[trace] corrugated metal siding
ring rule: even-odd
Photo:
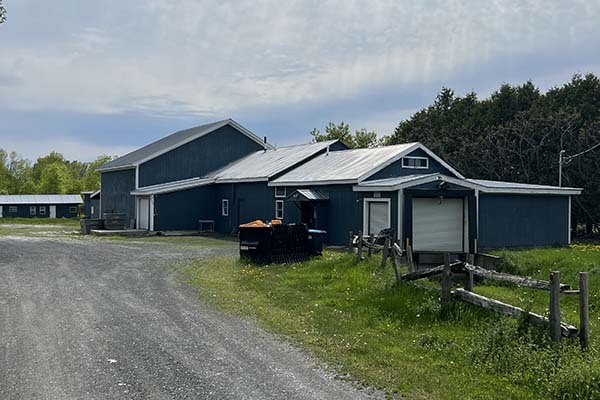
[[[424,174],[439,173],[451,176],[454,176],[454,174],[435,160],[427,155],[427,153],[421,149],[418,149],[406,155],[407,156],[427,157],[429,161],[429,169],[420,169],[402,168],[402,161],[401,159],[395,162],[368,178],[367,181],[381,179],[385,179],[394,177],[414,175],[417,174]]]
[[[101,173],[101,185],[102,189],[101,196],[101,213],[109,211],[126,214],[127,226],[130,220],[135,217],[135,199],[130,193],[135,187],[135,169],[119,171],[105,172]]]
[[[175,192],[157,195],[154,196],[154,211],[155,215],[154,226],[154,230],[197,230],[199,227],[198,220],[215,220],[215,188],[211,186],[208,187],[201,187]]]
[[[530,195],[480,194],[479,213],[480,218],[479,223],[480,234],[479,239],[479,248],[526,247],[564,245],[568,245],[568,196]]]
[[[261,145],[232,127],[228,125],[166,153],[139,166],[139,186],[141,187],[203,176],[251,153],[262,149]]]

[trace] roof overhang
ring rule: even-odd
[[[319,190],[311,189],[297,189],[285,199],[297,202],[315,202],[328,201],[329,199],[328,194],[324,193]]]
[[[149,186],[137,189],[129,193],[135,196],[146,196],[162,194],[180,191],[210,185],[214,183],[214,179],[194,178],[162,184]]]
[[[313,181],[276,181],[272,181],[268,183],[268,186],[276,187],[279,186],[287,186],[285,187],[294,186],[316,186],[327,185],[350,184],[357,184],[359,180],[355,179],[348,179],[344,180],[335,180]]]
[[[550,186],[544,187],[537,185],[516,184],[512,188],[509,183],[503,187],[497,187],[467,180],[455,178],[440,174],[429,174],[422,177],[415,177],[411,179],[403,180],[399,179],[396,184],[391,180],[371,181],[363,182],[353,187],[353,191],[363,192],[364,191],[395,191],[436,181],[443,181],[479,191],[483,193],[512,194],[531,194],[554,195],[580,195],[583,190],[579,188],[557,187]]]
[[[137,168],[137,165],[135,165],[131,164],[133,165],[129,165],[114,167],[104,168],[100,167],[95,170],[102,173],[106,172],[109,172],[125,170],[133,169]]]

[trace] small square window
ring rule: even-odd
[[[18,211],[18,210],[17,206],[9,206],[8,212],[11,213],[17,213]]]
[[[402,158],[402,167],[404,168],[421,169],[428,169],[428,158],[426,157],[406,157]]]
[[[36,215],[36,206],[30,206],[30,215]]]
[[[69,212],[72,214],[76,214],[78,211],[78,207],[74,206],[70,206],[69,208]]]
[[[276,208],[276,219],[278,219],[282,220],[284,217],[284,201],[282,200],[276,200],[275,204]]]
[[[45,215],[46,213],[46,207],[44,206],[40,206],[39,209],[39,214],[41,215]]]
[[[228,216],[229,212],[229,203],[228,199],[223,199],[222,202],[222,216]]]
[[[280,198],[285,198],[286,196],[286,187],[281,187],[275,187],[275,197]]]

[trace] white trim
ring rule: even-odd
[[[479,230],[479,190],[477,189],[475,190],[476,208],[476,229],[477,227],[476,234],[476,239],[478,239],[480,233]]]
[[[404,197],[403,190],[398,190],[398,212],[397,225],[398,223],[397,230],[397,238],[400,242],[400,246],[403,250],[405,246],[404,241],[405,243],[405,241],[403,237],[403,221],[404,201]]]
[[[221,216],[229,217],[229,199],[222,199],[221,204]]]
[[[190,189],[198,187],[210,185],[215,182],[214,178],[191,178],[188,179],[149,186],[144,187],[130,192],[130,194],[138,196],[143,196],[167,193]]]
[[[37,207],[35,206],[30,206],[29,209],[29,214],[30,216],[35,215],[37,215]]]
[[[571,205],[572,207],[571,200],[571,196],[569,196],[568,201],[568,228],[567,226],[568,232],[568,244],[570,245],[572,241],[571,234],[571,221],[572,223],[571,216]]]
[[[469,248],[470,250],[469,235],[469,214],[468,201],[468,197],[462,197],[463,203],[463,252],[470,253]]]
[[[276,186],[274,190],[275,194],[275,198],[286,198],[287,196],[287,188],[284,186]],[[283,195],[279,195],[277,194],[277,190],[281,188],[283,188]]]
[[[3,207],[4,206],[0,205],[0,218],[3,218]]]
[[[465,179],[466,178],[455,169],[446,162],[439,157],[425,146],[419,142],[416,142],[410,146],[394,156],[390,158],[383,163],[359,177],[358,180],[360,182],[375,174],[383,169],[388,166],[399,160],[408,154],[418,149],[423,150],[427,155],[435,160],[443,166],[457,177],[461,179]]]
[[[39,208],[39,214],[42,215],[46,215],[46,206],[40,205]]]
[[[139,189],[139,166],[136,166],[135,171],[135,188],[136,190]]]
[[[107,172],[111,172],[123,170],[127,170],[136,168],[136,164],[128,164],[128,165],[112,167],[110,167],[103,169],[101,167],[96,169],[97,172],[103,172],[101,173]]]
[[[264,148],[269,149],[274,149],[274,146],[264,142],[264,140],[232,119],[228,119],[215,122],[213,127],[209,130],[204,130],[197,133],[166,148],[160,150],[133,163],[124,166],[110,167],[104,169],[101,167],[96,170],[102,172],[116,171],[122,169],[129,169],[133,168],[184,145],[201,137],[209,134],[227,125],[229,125],[260,145]],[[188,129],[195,129],[193,127]]]
[[[367,235],[368,231],[368,202],[383,202],[387,203],[388,211],[388,216],[387,225],[391,228],[391,198],[383,198],[363,198],[363,234]]]
[[[285,219],[284,218],[285,212],[284,208],[285,204],[284,200],[278,199],[280,200],[275,200],[275,218],[281,220]],[[277,214],[278,209],[277,205],[280,203],[281,205],[281,216],[280,218]]]
[[[428,157],[416,156],[405,156],[400,159],[401,164],[401,168],[406,169],[429,169],[429,159]],[[404,164],[404,160],[409,160],[411,159],[415,160],[417,159],[426,161],[426,166],[405,166]]]
[[[154,231],[154,223],[155,211],[154,206],[155,198],[154,194],[150,196],[149,215],[149,231]]]
[[[353,187],[353,191],[394,191],[400,189],[419,185],[439,180],[476,190],[479,190],[483,193],[525,194],[573,195],[577,195],[581,193],[581,189],[575,188],[555,187],[541,188],[531,187],[533,188],[519,187],[492,187],[488,186],[468,180],[459,179],[439,174],[429,174],[419,178],[413,179],[393,185],[383,185],[379,186],[371,185],[358,185]]]
[[[173,150],[211,133],[228,125],[232,127],[248,137],[252,140],[259,144],[264,148],[271,149],[275,149],[271,144],[266,143],[259,137],[233,120],[231,118],[218,123],[208,131],[202,131],[168,147],[160,150],[144,158],[137,161],[132,165],[140,165],[144,163],[169,152]],[[194,129],[193,127],[188,129]]]
[[[217,177],[215,181],[217,183],[239,183],[260,182],[266,182],[270,179],[268,177],[252,178],[233,178],[221,179]]]
[[[10,214],[18,213],[18,206],[16,205],[8,205],[8,211],[6,211]]]

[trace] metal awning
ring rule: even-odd
[[[319,190],[307,189],[298,189],[290,195],[289,194],[288,199],[294,201],[298,202],[307,201],[329,201],[329,195]]]

